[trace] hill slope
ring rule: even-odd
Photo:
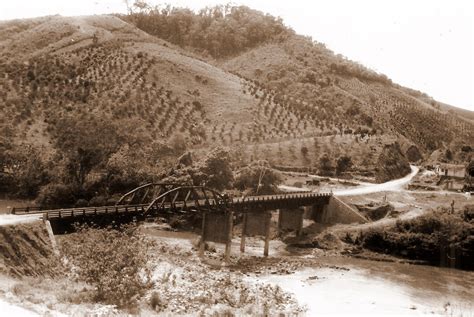
[[[155,177],[187,148],[203,154],[216,145],[232,146],[239,164],[263,158],[280,165],[314,166],[324,153],[335,159],[341,155],[351,155],[356,166],[362,170],[373,170],[384,145],[398,141],[404,149],[413,144],[426,153],[442,147],[474,143],[474,124],[418,92],[393,84],[388,78],[333,54],[321,44],[314,43],[282,26],[282,22],[246,8],[239,8],[223,16],[211,11],[199,17],[187,12],[188,24],[171,22],[166,19],[181,18],[182,11],[157,17],[168,26],[159,28],[161,39],[142,30],[155,34],[149,27],[155,25],[155,16],[144,15],[123,17],[103,16],[65,18],[58,16],[0,23],[0,120],[1,178],[26,178],[22,186],[33,186],[26,195],[34,195],[40,186],[57,179],[85,184],[105,174],[108,181],[119,174],[124,180],[135,177]],[[201,29],[212,26],[217,37],[207,52],[207,44],[184,34],[205,34],[196,26],[198,20]],[[233,29],[238,30],[241,23],[253,31],[244,28],[229,39],[221,43]],[[37,180],[36,186],[27,181],[32,178]]]
[[[383,74],[379,74],[330,51],[322,44],[296,34],[284,25],[281,20],[243,6],[220,6],[204,9],[196,13],[186,9],[167,7],[153,7],[145,5],[123,19],[149,33],[206,56],[207,60],[244,78],[254,82],[258,88],[264,90],[263,97],[281,105],[297,117],[298,124],[290,120],[286,125],[276,124],[280,129],[293,131],[297,135],[317,135],[355,131],[359,134],[389,133],[419,146],[421,150],[426,152],[460,143],[471,144],[474,139],[472,112],[442,105],[423,93],[395,84]],[[272,113],[272,109],[265,109],[265,114]],[[269,116],[270,124],[276,118]]]

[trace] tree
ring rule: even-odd
[[[76,118],[72,116],[63,118],[56,126],[56,148],[60,150],[65,162],[66,183],[72,183],[82,190],[87,175],[95,168],[106,164],[109,158],[119,147],[121,139],[117,132],[119,128],[106,121],[95,120],[91,118],[80,121]]]
[[[336,175],[340,175],[352,167],[353,163],[352,162],[351,157],[345,155],[340,157],[339,157],[336,163]]]
[[[327,154],[326,154],[322,156],[319,161],[319,171],[321,175],[328,176],[332,175],[334,168],[330,159]]]
[[[308,154],[308,148],[306,146],[302,146],[301,149],[301,154],[302,154],[304,158],[306,158]]]
[[[178,133],[174,135],[169,142],[170,147],[171,147],[176,155],[182,155],[186,150],[186,141],[183,135],[179,133]]]
[[[230,162],[231,162],[229,151],[221,147],[217,147],[210,152],[206,158],[202,167],[201,170],[206,176],[207,174],[206,186],[219,190],[230,188],[234,179],[232,171]]]
[[[450,149],[446,149],[445,153],[445,157],[447,161],[451,161],[453,159],[453,155]]]
[[[255,161],[250,164],[239,172],[234,184],[236,188],[242,191],[249,190],[251,194],[272,194],[278,191],[277,185],[281,183],[282,179],[281,175],[276,171],[272,169],[267,161]]]
[[[0,138],[0,190],[14,195],[19,197],[32,198],[36,196],[41,186],[48,182],[48,169],[41,158],[39,149],[37,149],[30,144],[23,144],[15,145],[9,141],[2,141]]]

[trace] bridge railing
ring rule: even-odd
[[[104,206],[98,207],[80,207],[56,209],[49,209],[38,207],[22,207],[12,209],[12,213],[19,215],[30,214],[43,214],[50,218],[59,218],[92,215],[127,213],[133,212],[138,214],[143,213],[150,207],[154,212],[159,209],[171,211],[176,210],[182,210],[186,208],[214,207],[222,204],[217,202],[212,197],[205,200],[199,199],[196,201],[167,201],[163,200],[159,208],[153,205],[144,204]],[[330,197],[333,193],[309,193],[290,193],[273,195],[253,196],[234,198],[229,201],[225,208],[235,208],[238,210],[245,210],[249,208],[270,209],[281,207],[282,208],[297,205],[303,206],[307,204],[311,204],[312,200],[325,197]]]
[[[46,209],[41,207],[35,206],[30,206],[26,207],[14,207],[11,209],[11,213],[14,214],[20,214],[37,213],[41,212]]]

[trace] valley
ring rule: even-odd
[[[473,316],[474,250],[474,160],[474,112],[437,101],[425,93],[394,83],[390,78],[330,50],[325,44],[296,33],[279,18],[239,5],[207,7],[197,11],[171,6],[155,6],[138,0],[126,14],[65,17],[58,15],[0,22],[0,310],[7,315],[36,316],[167,316],[174,315],[229,316],[334,315]]]

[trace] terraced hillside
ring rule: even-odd
[[[320,158],[327,155],[333,162],[343,155],[352,157],[355,169],[366,171],[376,168],[378,157],[387,143],[399,142],[404,150],[414,144],[426,155],[437,149],[454,148],[474,143],[474,124],[470,117],[435,101],[423,94],[394,84],[386,77],[334,54],[323,45],[295,34],[279,20],[244,7],[218,7],[198,14],[177,9],[166,12],[142,12],[126,16],[56,17],[0,22],[0,162],[0,189],[32,197],[48,184],[77,184],[81,189],[88,183],[94,193],[97,182],[124,183],[133,178],[136,182],[157,178],[187,149],[203,155],[211,148],[221,145],[231,147],[238,165],[265,158],[275,165],[296,166],[317,166]],[[68,197],[63,191],[58,197]]]
[[[78,116],[84,120],[94,120],[99,119],[128,126],[133,122],[134,129],[148,142],[159,139],[167,139],[176,134],[182,134],[191,145],[229,144],[236,141],[260,141],[273,138],[288,137],[312,132],[309,122],[298,112],[277,100],[272,93],[246,80],[197,59],[187,56],[171,45],[145,34],[115,17],[94,17],[74,18],[50,17],[30,21],[29,25],[23,20],[17,28],[15,22],[5,23],[2,29],[3,39],[1,43],[2,64],[1,93],[4,109],[3,127],[12,128],[19,140],[26,140],[41,131],[45,139],[50,139],[57,123],[65,116]],[[35,41],[37,45],[34,50],[29,44]]]
[[[311,43],[307,38],[291,37],[284,42],[267,44],[230,59],[225,59],[222,63],[224,68],[250,79],[263,83],[266,87],[278,91],[282,99],[287,100],[289,107],[300,113],[300,117],[316,118],[316,122],[311,122],[311,126],[320,128],[312,133],[334,130],[338,133],[349,131],[364,131],[385,133],[404,137],[410,142],[427,152],[450,145],[461,140],[470,144],[474,144],[474,126],[472,120],[461,112],[442,110],[441,105],[424,94],[398,86],[382,75],[376,74],[333,54],[322,45]]]
[[[219,6],[204,9],[196,13],[186,9],[170,7],[150,6],[143,2],[142,6],[123,18],[148,33],[176,44],[185,49],[198,53],[212,63],[242,77],[256,85],[249,91],[260,100],[260,110],[256,110],[258,116],[264,116],[268,121],[267,126],[256,126],[257,139],[273,139],[277,132],[291,137],[308,135],[317,136],[340,134],[373,135],[377,133],[389,134],[415,145],[428,154],[436,149],[449,147],[463,142],[473,144],[474,138],[473,113],[439,103],[423,93],[397,85],[388,78],[327,49],[324,44],[316,42],[309,38],[297,35],[279,19],[242,6]],[[271,103],[277,103],[287,113],[274,117],[280,113],[272,108]],[[265,90],[262,94],[257,93],[258,89]]]

